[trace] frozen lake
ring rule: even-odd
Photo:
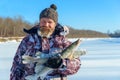
[[[74,75],[68,76],[68,79],[71,80],[120,80],[120,40],[119,38],[115,39],[116,38],[112,39],[83,39],[83,41],[79,48],[85,49],[87,50],[87,54],[83,56],[80,57],[81,59],[82,64],[80,70]],[[9,78],[10,70],[13,58],[17,48],[19,44],[19,42],[6,42],[4,43],[0,43],[0,50],[1,54],[0,59],[0,76],[1,74],[0,80],[9,80]],[[74,39],[71,40],[74,41]]]

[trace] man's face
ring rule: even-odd
[[[48,37],[54,32],[56,24],[55,23],[52,19],[48,18],[41,18],[40,21],[40,30],[41,34],[40,32],[41,36],[46,37]]]

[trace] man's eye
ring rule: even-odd
[[[51,24],[53,22],[47,22]]]

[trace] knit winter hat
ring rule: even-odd
[[[53,4],[49,7],[51,8],[46,8],[43,10],[42,11],[40,14],[40,15],[39,19],[44,18],[48,18],[52,19],[57,25],[58,19],[58,14],[56,10],[57,8],[55,4]]]

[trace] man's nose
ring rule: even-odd
[[[44,26],[47,26],[50,25],[46,22],[45,21]]]

